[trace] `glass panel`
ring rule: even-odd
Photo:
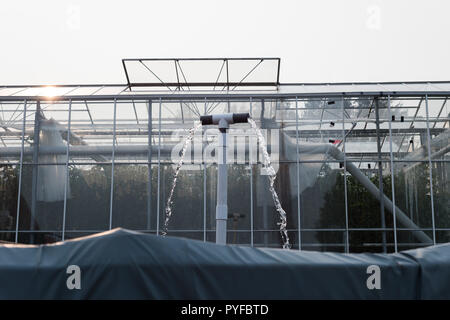
[[[360,253],[367,252],[380,253],[384,252],[391,253],[395,251],[394,240],[394,235],[392,231],[386,232],[386,243],[384,245],[383,236],[384,232],[379,230],[350,230],[349,233],[349,237],[350,253]],[[384,251],[384,246],[386,245],[386,251]]]
[[[69,152],[71,162],[79,164],[110,163],[112,154],[113,129],[114,111],[114,102],[109,101],[103,102],[78,102],[73,105],[73,110],[71,122],[71,133],[70,140],[71,144]],[[118,103],[117,109],[120,108]],[[131,114],[127,119],[132,116]]]
[[[69,107],[67,103],[51,102],[41,102],[39,116],[36,118],[36,104],[27,109],[26,136],[26,141],[31,147],[26,144],[22,177],[21,211],[26,210],[20,218],[19,230],[40,231],[36,233],[30,231],[28,239],[32,243],[49,242],[59,240],[54,234],[62,230],[63,213],[66,178],[66,163],[68,112]],[[37,135],[36,129],[40,130]],[[39,238],[34,239],[35,235]]]
[[[93,164],[91,165],[73,165],[69,166],[69,174],[70,196],[67,200],[66,219],[66,231],[79,230],[92,230],[103,231],[109,229],[110,196],[111,176],[111,165],[99,164]]]
[[[394,164],[394,179],[396,203],[398,214],[402,214],[420,228],[430,238],[427,244],[417,236],[420,234],[411,230],[400,230],[411,227],[397,223],[398,230],[397,237],[399,245],[398,249],[416,247],[432,243],[433,235],[432,231],[426,229],[432,229],[432,214],[431,195],[428,156],[428,139],[425,108],[425,100],[420,100],[417,108],[411,109],[400,102],[394,100],[392,104],[395,118],[391,117],[392,129],[392,137]],[[400,122],[397,120],[400,115]]]
[[[228,218],[228,224],[227,228],[229,232],[227,242],[233,244],[250,244],[250,212],[251,196],[249,187],[250,185],[250,171],[247,165],[231,165],[228,170]]]
[[[24,111],[24,102],[2,102],[0,105],[0,163],[18,163],[20,160],[20,152],[21,146]]]
[[[114,170],[114,182],[113,203],[112,228],[118,227],[139,230],[146,230],[147,224],[149,218],[147,210],[148,204],[148,165],[130,165],[116,164]]]
[[[421,229],[432,228],[431,198],[428,163],[429,162],[394,162],[394,178],[395,186],[396,206],[414,223]],[[398,243],[404,243],[421,245],[420,241],[415,237],[413,231],[403,231],[398,233]],[[397,224],[397,228],[406,228],[402,224]],[[432,233],[426,232],[432,240]]]
[[[169,221],[168,230],[168,235],[174,235],[171,230],[180,230],[191,231],[195,230],[203,232],[203,171],[198,165],[196,168],[193,166],[180,171],[177,180],[177,184],[172,199],[172,215]],[[170,194],[174,177],[175,169],[172,165],[163,165],[161,168],[161,206],[160,225],[163,229],[166,213],[166,207]]]
[[[280,232],[276,226],[276,221],[274,220],[266,230],[260,223],[255,225],[254,236],[254,247],[262,247],[275,248],[279,249],[282,248],[283,244]]]
[[[115,157],[115,163],[144,162],[148,161],[148,105],[144,102],[129,102],[125,101],[117,104],[116,144]]]
[[[418,232],[419,231],[402,230],[398,230],[397,234],[398,244],[398,251],[406,250],[423,247],[427,246],[432,245],[432,242],[428,243],[423,243],[417,240],[417,237],[415,236]],[[431,239],[432,239],[433,235],[431,228],[422,231]]]
[[[434,208],[436,228],[450,228],[450,163],[449,158],[445,163],[444,161],[432,162],[433,194]],[[449,153],[447,151],[446,156],[448,159]]]
[[[436,242],[439,243],[446,243],[450,242],[450,228],[448,228],[444,230],[437,230],[436,233]]]
[[[34,232],[28,231],[23,231],[18,233],[18,242],[20,243],[31,244],[44,244],[57,242],[62,240],[62,234],[61,232],[53,231],[32,231]]]
[[[17,208],[18,184],[19,178],[19,166],[13,165],[0,165],[0,240],[3,241],[15,242],[15,236],[16,222]]]
[[[325,230],[314,230],[302,231],[302,250],[315,251],[324,251],[341,252],[345,252],[346,241],[345,240],[345,229],[338,231],[335,229]]]
[[[308,229],[319,228],[317,229],[332,228],[345,228],[345,205],[344,188],[343,167],[337,162],[328,162],[324,163],[300,163],[300,166],[309,165],[320,166],[320,170],[316,179],[313,184],[304,188],[303,180],[300,180],[301,190],[300,198],[302,222],[302,228]]]

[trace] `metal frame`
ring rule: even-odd
[[[391,125],[392,127],[391,118],[392,115],[391,110],[391,100],[389,95],[388,97],[388,107],[389,127],[389,137],[390,163],[391,184],[392,200],[392,204],[393,202],[392,208],[393,220],[394,242],[394,248],[395,252],[398,252],[397,233],[397,228],[396,209],[397,209],[396,205],[395,188],[394,170],[394,166],[393,157],[394,159],[392,144],[392,130]],[[386,239],[384,238],[383,244],[386,245]],[[385,229],[385,224],[381,226]],[[384,215],[384,209],[383,212]],[[384,223],[384,218],[383,221]],[[384,234],[385,236],[385,231]]]
[[[68,119],[67,132],[67,143],[66,150],[67,148],[66,154],[65,175],[64,194],[63,215],[62,235],[62,239],[64,242],[65,238],[66,220],[67,204],[67,200],[69,181],[69,157],[70,141],[71,133],[70,129],[71,123],[71,109],[72,103],[73,102],[69,101]]]
[[[433,237],[432,237],[434,246],[436,243],[435,220],[434,200],[433,183],[433,178],[431,158],[432,158],[431,153],[431,138],[429,124],[429,120],[428,122],[429,117],[428,96],[429,95],[425,95],[426,116],[427,122],[426,121],[427,129],[427,149],[429,165],[429,174],[431,202],[432,224]]]
[[[384,141],[380,144],[380,127],[379,106],[379,102],[378,98],[375,98],[374,101],[375,108],[376,124],[377,149],[378,159],[377,165],[378,165],[379,188],[380,202],[381,227],[384,228],[386,227],[385,216],[384,203],[383,205],[384,198],[382,197],[383,193],[383,179],[382,181],[383,173],[383,168],[381,159],[382,155],[381,152]],[[385,245],[386,243],[386,232],[383,232],[382,236],[382,240],[384,253],[386,253],[387,249]],[[389,129],[389,133],[391,132]]]
[[[133,87],[175,87],[179,88],[186,87],[218,87],[216,86],[227,88],[227,92],[230,87],[245,86],[249,87],[260,86],[279,86],[279,82],[280,64],[281,58],[261,57],[256,58],[144,58],[122,59],[122,64],[125,74],[128,87],[131,91]],[[264,61],[276,61],[277,63],[276,79],[271,82],[264,82],[260,81],[254,82],[244,82],[245,78],[255,69],[253,68],[240,82],[229,82],[229,61],[255,61],[260,63]],[[223,68],[223,64],[215,83],[213,80],[208,82],[189,82],[187,81],[180,64],[180,61],[223,61],[227,67],[225,69],[227,82],[218,82]],[[156,74],[145,65],[145,61],[174,62],[177,82],[165,82],[159,78]],[[127,68],[127,62],[139,62],[145,66],[160,82],[131,82],[129,70]],[[184,82],[180,80],[178,69],[184,78]]]
[[[162,110],[163,103],[188,102],[204,102],[206,112],[208,103],[215,103],[219,101],[242,102],[250,103],[250,109],[255,102],[263,100],[289,100],[296,103],[295,110],[296,120],[286,119],[286,132],[298,141],[299,137],[317,135],[317,130],[301,128],[307,123],[298,117],[299,109],[297,105],[300,101],[313,98],[337,98],[342,100],[342,130],[338,129],[333,130],[323,128],[321,124],[326,124],[328,120],[320,119],[321,134],[342,134],[344,152],[348,133],[345,124],[350,123],[356,119],[348,119],[345,114],[343,99],[357,97],[388,98],[388,108],[391,109],[391,99],[408,98],[418,98],[424,100],[426,108],[426,119],[421,119],[417,117],[422,101],[418,105],[413,118],[408,120],[411,124],[425,122],[426,128],[414,128],[392,129],[389,109],[389,129],[369,129],[363,130],[356,128],[352,129],[352,136],[383,136],[389,144],[389,152],[367,153],[345,153],[344,164],[346,170],[347,161],[354,161],[353,157],[358,157],[358,162],[372,161],[391,164],[391,177],[394,173],[394,163],[429,163],[429,180],[433,181],[432,163],[448,163],[448,160],[438,159],[433,159],[430,148],[431,134],[442,133],[444,129],[435,127],[437,122],[445,123],[449,121],[448,115],[442,114],[450,92],[442,91],[364,92],[335,92],[307,93],[303,92],[291,93],[261,93],[257,92],[241,93],[198,93],[186,94],[186,92],[166,94],[155,93],[151,94],[87,95],[70,95],[58,97],[26,96],[3,96],[0,87],[0,102],[3,108],[17,102],[24,103],[23,110],[18,111],[23,113],[23,119],[14,120],[15,123],[23,122],[20,132],[20,146],[18,150],[19,162],[8,160],[3,164],[19,164],[19,183],[16,227],[15,231],[7,230],[0,232],[15,232],[16,243],[20,233],[42,233],[50,230],[19,230],[22,175],[23,167],[28,166],[46,165],[35,161],[24,163],[24,157],[28,155],[29,148],[25,139],[29,132],[26,128],[27,120],[27,105],[36,103],[45,113],[46,103],[69,103],[69,120],[67,130],[67,141],[74,141],[71,123],[73,118],[71,113],[82,112],[76,108],[81,104],[85,105],[85,111],[89,116],[85,124],[90,126],[89,132],[98,133],[97,137],[100,137],[102,123],[92,117],[90,104],[114,104],[114,120],[112,133],[113,137],[112,154],[111,165],[110,229],[112,225],[114,182],[114,164],[120,153],[121,146],[117,145],[116,139],[122,135],[131,133],[122,131],[121,123],[126,119],[116,119],[116,109],[121,107],[121,103],[132,103],[134,108],[134,118],[136,129],[147,125],[141,122],[135,107],[135,103],[149,103],[147,130],[138,131],[148,138],[147,154],[148,160],[119,162],[123,164],[158,164],[158,172],[157,208],[156,212],[157,226],[152,228],[150,224],[142,231],[159,233],[160,195],[160,167],[162,163],[169,163],[163,156],[162,139],[172,132],[169,126],[161,123],[164,118]],[[420,160],[402,159],[402,151],[394,153],[392,142],[394,135],[404,135],[411,132],[422,134],[427,134],[427,158]],[[349,231],[365,231],[361,228],[348,228],[348,212],[346,212],[346,228],[314,229],[307,229],[300,226],[296,229],[291,229],[290,232],[297,232],[300,240],[302,232],[321,232],[329,231],[344,232],[347,236]],[[254,233],[266,231],[259,229],[254,231],[253,220],[253,179],[250,179],[251,205],[251,222],[250,229],[240,230],[235,232],[250,232],[251,238],[250,245],[261,245],[254,242]],[[443,98],[443,103],[436,118],[429,118],[428,100],[433,98]],[[393,228],[369,228],[370,231],[394,231],[394,244],[387,243],[386,246],[398,251],[397,232],[410,229],[397,227],[394,223]],[[158,128],[153,131],[151,115],[151,102],[159,100]],[[433,222],[431,228],[420,228],[420,230],[433,231],[433,243],[437,242],[436,231],[444,230],[450,231],[445,228],[436,228],[435,224],[433,194],[433,189],[431,195],[432,218]],[[68,166],[73,165],[96,163],[100,164],[104,162],[86,161],[74,162],[68,158],[65,164],[67,173]],[[64,227],[60,230],[51,230],[51,232],[62,233],[62,237],[82,230],[66,230],[63,222]],[[207,229],[204,221],[202,230],[184,230],[185,232],[202,232],[205,241],[208,232],[214,231]],[[298,158],[294,161],[284,161],[297,165],[297,181],[299,164],[314,162]],[[148,214],[152,216],[151,185],[148,190]],[[157,149],[152,145],[152,138],[155,134],[159,135]],[[0,130],[0,136],[7,138],[15,135]],[[70,142],[65,151],[70,156],[76,147],[69,146]],[[302,242],[298,249],[307,248],[315,245]],[[392,186],[394,197],[393,208],[395,216],[395,193],[393,180]],[[158,151],[157,162],[152,157],[152,151]],[[351,251],[346,235],[345,247],[347,251]],[[191,121],[183,118],[183,125],[189,126]],[[31,150],[35,153],[39,154],[36,144]],[[377,119],[374,124],[379,124],[387,119]],[[300,198],[297,207],[297,213],[300,217]],[[367,119],[366,124],[374,123],[372,119]],[[29,87],[18,87],[17,89],[25,90]],[[203,174],[206,182],[206,174],[204,166]],[[148,179],[151,180],[151,165]],[[172,230],[175,234],[183,230]],[[279,230],[265,230],[273,233]],[[204,195],[207,187],[203,184]],[[204,205],[203,216],[207,213]],[[340,162],[335,159],[328,162]],[[249,170],[253,177],[253,169]],[[65,217],[66,203],[63,213]],[[105,85],[98,90],[109,86]]]
[[[299,140],[299,129],[298,122],[299,124],[298,107],[298,99],[296,96],[295,103],[296,125],[296,149],[297,163],[296,167],[297,175],[297,219],[298,227],[297,225],[298,233],[298,250],[300,251],[302,250],[301,231],[301,206],[300,183],[300,169],[299,167],[300,163]],[[320,131],[321,127],[323,115],[323,112],[322,111],[321,118],[321,123],[319,129]]]
[[[344,182],[344,191],[345,211],[345,247],[346,253],[350,253],[349,227],[348,203],[347,188],[347,169],[346,146],[346,140],[347,136],[345,132],[345,99],[343,96],[341,99],[342,106],[341,110],[342,114],[342,148],[342,152],[344,156],[343,161],[344,172],[343,176]]]
[[[17,203],[16,222],[15,239],[15,243],[18,243],[19,226],[20,218],[20,211],[22,183],[23,164],[24,144],[24,136],[25,132],[26,116],[27,106],[27,102],[25,99],[24,104],[24,110],[21,139],[21,147],[20,160],[19,175],[18,192]]]

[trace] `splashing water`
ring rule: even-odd
[[[271,192],[272,196],[276,209],[280,216],[280,222],[277,223],[280,227],[280,231],[283,242],[283,249],[290,249],[291,246],[289,242],[289,239],[286,227],[287,227],[287,217],[286,213],[282,207],[277,194],[274,188],[274,184],[276,177],[276,173],[271,163],[270,157],[267,150],[267,145],[264,137],[261,131],[257,126],[255,121],[249,117],[248,121],[257,134],[258,141],[263,153],[264,161],[263,166],[269,178],[269,191]]]
[[[165,210],[165,218],[163,232],[162,230],[161,235],[165,236],[168,231],[168,226],[170,219],[172,215],[173,196],[177,181],[178,175],[183,164],[186,151],[188,146],[191,142],[197,129],[202,125],[201,122],[197,122],[190,130],[189,128],[188,134],[182,148],[181,153],[180,159],[177,165],[173,178],[172,186],[170,191]]]

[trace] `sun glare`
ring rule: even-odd
[[[59,95],[58,90],[58,88],[53,86],[45,86],[47,87],[43,87],[41,92],[40,95],[46,97],[51,98],[55,97]]]

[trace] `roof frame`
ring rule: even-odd
[[[229,89],[231,87],[257,87],[262,86],[267,87],[274,86],[276,87],[280,85],[280,65],[281,59],[276,57],[257,57],[253,58],[144,58],[122,59],[122,63],[126,77],[127,85],[130,90],[134,87],[175,87],[179,88],[186,87],[215,87],[221,87]],[[187,80],[181,68],[180,61],[223,61],[219,72],[219,76],[215,80],[198,82],[194,81],[187,81]],[[276,77],[271,81],[244,81],[250,73],[264,61],[272,61],[276,62]],[[146,61],[161,62],[173,62],[175,66],[175,75],[177,80],[174,82],[165,82],[145,64]],[[145,66],[159,81],[157,82],[132,82],[130,71],[127,67],[128,62],[139,62]],[[230,81],[230,69],[229,62],[232,61],[254,61],[259,63],[252,69],[239,81]],[[223,71],[224,73],[225,71],[226,81],[218,81]],[[180,81],[179,73],[180,71],[185,81]]]

